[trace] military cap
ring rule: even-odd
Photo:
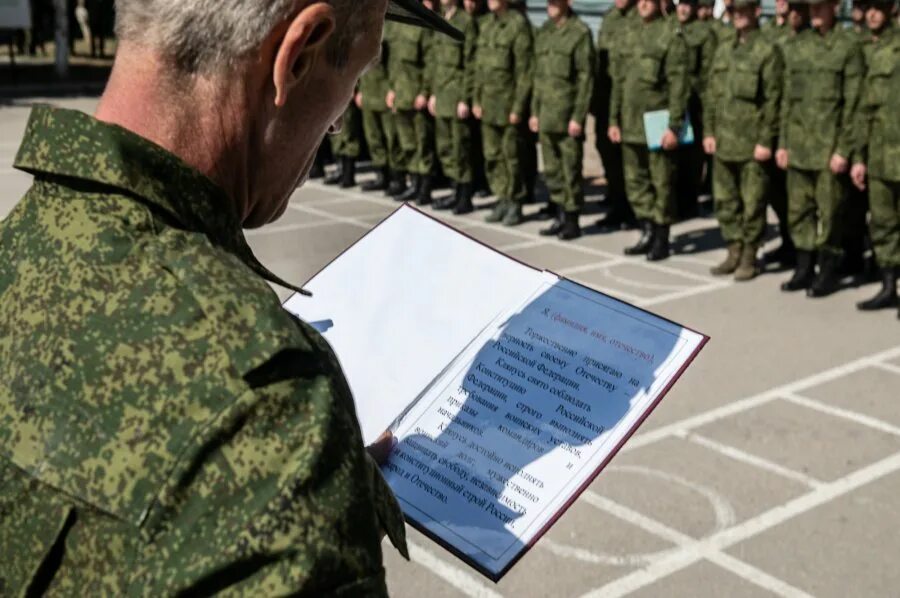
[[[459,41],[464,41],[465,35],[450,24],[435,12],[423,6],[419,0],[390,0],[385,19],[435,30],[445,34]]]

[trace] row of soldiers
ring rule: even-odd
[[[489,187],[499,199],[487,220],[514,226],[522,221],[522,205],[532,192],[536,161],[528,156],[538,135],[555,222],[541,233],[567,240],[580,236],[578,217],[584,202],[582,171],[585,119],[590,110],[595,115],[597,146],[606,172],[610,210],[602,226],[642,229],[639,241],[625,251],[655,261],[669,257],[669,227],[703,191],[704,178],[711,179],[717,215],[729,255],[712,273],[747,281],[757,275],[757,253],[764,237],[766,206],[771,205],[779,218],[783,247],[766,258],[796,268],[784,291],[806,290],[811,297],[825,296],[837,290],[843,256],[862,256],[866,217],[866,185],[871,199],[871,240],[884,277],[884,289],[863,310],[897,305],[896,280],[900,249],[896,173],[900,141],[897,137],[898,58],[895,32],[896,0],[878,0],[862,11],[869,26],[858,32],[837,27],[837,0],[776,0],[776,19],[761,28],[759,0],[732,0],[722,20],[712,19],[712,0],[681,0],[676,8],[666,0],[619,0],[604,19],[595,49],[589,30],[565,0],[547,0],[548,21],[535,31],[509,0],[488,0],[489,14],[480,17],[477,1],[441,0],[437,9],[467,37],[462,45],[415,29],[387,27],[382,62],[363,77],[342,134],[333,141],[342,166],[331,182],[352,183],[353,161],[359,149],[354,121],[360,119],[378,176],[363,189],[382,190],[401,200],[429,204],[438,165],[454,184],[454,194],[435,206],[461,213],[471,212],[478,165],[484,163]],[[667,109],[668,126],[652,152],[643,126],[646,113]],[[693,125],[695,144],[682,145],[686,123]],[[851,173],[857,192],[848,195]]]

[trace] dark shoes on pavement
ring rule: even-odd
[[[866,301],[857,304],[857,308],[861,311],[874,311],[884,309],[900,307],[900,299],[898,299],[897,284],[899,268],[884,268],[882,275],[882,287],[878,294]]]
[[[330,175],[325,177],[324,184],[329,185],[339,185],[339,187],[345,189],[354,187],[356,183],[355,178],[356,167],[355,160],[356,159],[342,156],[339,160],[339,165],[336,171]]]
[[[364,192],[384,191],[388,189],[390,178],[390,171],[386,168],[381,168],[376,171],[376,175],[375,179],[365,183],[361,186],[361,190]]]
[[[809,289],[815,277],[815,254],[812,252],[798,249],[796,252],[796,265],[795,270],[791,278],[781,286],[781,290],[785,292],[796,292]]]
[[[549,227],[539,231],[540,236],[555,236],[563,241],[573,240],[581,237],[582,233],[579,222],[580,211],[572,211],[566,212],[556,207],[557,212],[556,217]]]

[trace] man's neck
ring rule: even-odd
[[[119,47],[111,76],[95,113],[97,120],[120,126],[164,148],[220,186],[234,202],[240,217],[249,200],[247,185],[249,145],[251,137],[248,124],[238,115],[245,114],[239,86],[228,87],[232,95],[218,93],[214,84],[208,79],[192,75],[176,84],[169,76],[170,70],[156,54],[124,42]]]

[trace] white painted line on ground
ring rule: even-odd
[[[825,403],[792,393],[784,393],[782,397],[784,400],[806,408],[856,423],[891,435],[900,436],[900,428],[882,420],[853,411],[832,406]]]
[[[694,433],[682,431],[674,435],[714,451],[722,455],[732,459],[798,482],[812,488],[819,488],[823,482],[805,474],[782,466],[776,463],[741,450]]]
[[[874,364],[874,367],[881,369],[885,371],[900,375],[900,366],[888,363],[881,362]]]
[[[306,201],[292,198],[292,201],[294,201],[299,205],[305,205],[315,207],[334,205],[341,205],[354,202],[357,199],[353,197],[341,197],[324,199],[308,200]]]
[[[600,588],[585,594],[585,598],[617,598],[638,590],[687,567],[704,558],[708,558],[739,543],[756,536],[774,527],[900,470],[900,452],[816,489],[783,505],[777,506],[756,517],[680,549],[674,553],[642,569],[622,577]]]
[[[590,272],[596,270],[601,270],[605,267],[615,262],[604,262],[570,267],[558,270],[557,273],[566,276]]]
[[[714,266],[718,264],[716,260],[700,258],[691,255],[679,254],[674,254],[670,259],[674,261],[703,266],[710,267]]]
[[[814,598],[813,596],[761,570],[735,558],[725,553],[714,552],[706,557],[709,561],[754,584],[784,598]]]
[[[673,301],[692,297],[730,288],[735,283],[722,281],[724,282],[712,283],[708,285],[691,288],[676,292],[674,292],[643,300],[639,304],[640,307],[649,307]]]
[[[478,598],[502,598],[501,594],[495,591],[471,574],[435,556],[423,548],[412,542],[407,541],[411,559],[427,568],[433,573],[467,596]]]
[[[353,218],[334,215],[322,210],[302,205],[290,204],[289,207],[297,211],[304,212],[318,216],[329,218],[337,222],[352,225],[369,230],[375,225]]]
[[[340,221],[332,220],[324,220],[311,222],[279,225],[272,225],[258,229],[244,231],[247,238],[259,237],[274,234],[292,232],[342,224]]]
[[[744,399],[733,402],[718,408],[707,411],[635,436],[623,447],[622,451],[629,451],[651,444],[685,430],[692,430],[768,403],[788,394],[800,392],[805,389],[826,383],[869,367],[878,362],[892,360],[900,356],[900,345],[893,348],[838,366]]]
[[[636,280],[626,277],[618,275],[612,273],[611,268],[615,266],[609,266],[604,264],[601,269],[604,276],[619,284],[652,291],[664,291],[673,292],[696,288],[692,285],[668,284],[654,283]]]
[[[539,247],[545,245],[545,240],[533,240],[498,246],[496,247],[499,251],[508,252],[529,249]]]

